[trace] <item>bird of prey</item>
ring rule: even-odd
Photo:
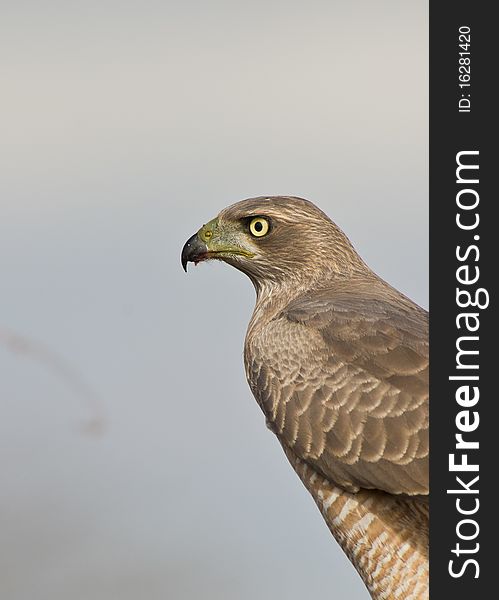
[[[425,311],[380,278],[364,263],[342,230],[311,202],[297,197],[261,197],[241,201],[223,210],[185,243],[181,259],[185,270],[188,262],[220,259],[248,275],[256,289],[256,305],[246,334],[244,358],[247,381],[271,431],[277,436],[288,459],[321,510],[328,527],[361,576],[374,600],[428,599],[428,317]]]

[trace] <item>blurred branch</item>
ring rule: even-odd
[[[5,328],[0,327],[0,344],[5,346],[12,353],[27,357],[41,363],[67,384],[91,411],[92,417],[82,424],[82,432],[92,435],[101,435],[106,427],[106,420],[104,416],[103,403],[95,392],[75,369],[66,360],[43,344],[34,341]]]

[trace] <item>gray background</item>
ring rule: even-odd
[[[421,304],[427,303],[427,3],[386,1],[262,2],[22,2],[2,3],[0,67],[2,81],[0,127],[0,594],[1,600],[236,599],[368,598],[363,584],[326,529],[315,506],[290,467],[246,386],[242,364],[242,343],[255,296],[250,282],[221,263],[204,265],[184,275],[178,258],[184,241],[224,206],[254,194],[294,194],[312,199],[345,230],[365,259],[379,274]]]

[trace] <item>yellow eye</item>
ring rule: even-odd
[[[261,237],[265,236],[268,232],[270,227],[269,228],[269,223],[265,218],[261,217],[256,217],[251,220],[249,227],[251,234],[256,237]]]

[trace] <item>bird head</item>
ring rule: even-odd
[[[309,201],[295,197],[260,197],[241,201],[222,210],[217,217],[205,224],[184,245],[181,258],[182,266],[186,271],[188,262],[198,263],[213,259],[222,260],[247,274],[258,289],[263,283],[290,282],[306,279],[317,279],[333,273],[344,274],[366,267],[343,232],[322,211]]]

